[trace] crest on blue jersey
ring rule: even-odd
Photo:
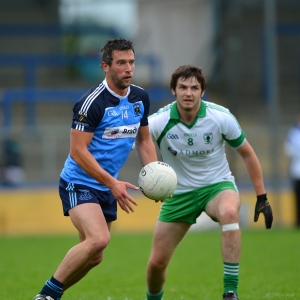
[[[91,199],[92,197],[89,190],[80,190],[81,194],[80,193],[79,199],[85,201]]]
[[[133,106],[134,108],[134,112],[135,116],[139,116],[141,112],[140,111],[140,105],[141,104],[137,103]]]
[[[206,144],[211,144],[213,139],[213,134],[211,133],[205,133],[203,136],[205,143]]]

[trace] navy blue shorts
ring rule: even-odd
[[[88,203],[95,203],[99,204],[103,212],[105,218],[107,222],[111,222],[117,220],[117,202],[113,195],[112,195],[111,191],[100,191],[85,185],[70,183],[67,182],[60,177],[59,188],[59,194],[62,201],[63,210],[64,216],[69,216],[69,210],[74,207],[81,204]]]

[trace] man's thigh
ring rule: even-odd
[[[78,205],[72,208],[69,212],[70,217],[72,222],[78,231],[81,238],[83,240],[89,237],[96,236],[104,236],[109,234],[109,228],[106,221],[100,206],[95,203],[86,203],[84,204]]]
[[[239,194],[238,192],[230,189],[226,190],[224,190],[219,193],[207,204],[206,211],[207,215],[211,217],[213,219],[219,222],[221,217],[224,213],[229,211],[238,214],[240,207],[241,204]]]
[[[183,222],[162,222],[158,220],[155,227],[153,241],[152,256],[153,258],[160,259],[165,261],[169,261],[171,257],[177,246],[183,238],[187,232],[191,225],[187,223]]]

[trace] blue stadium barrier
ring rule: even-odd
[[[70,34],[78,35],[85,34],[90,34],[103,35],[112,37],[116,37],[121,36],[119,32],[115,27],[101,26],[90,24],[91,25],[77,24],[66,25],[56,24],[0,24],[0,36],[6,36],[10,37],[15,36],[29,36],[33,37],[48,36],[60,36]]]
[[[2,100],[0,103],[2,105],[3,113],[3,132],[8,133],[10,132],[12,126],[13,112],[13,105],[16,103],[23,103],[25,108],[24,113],[25,127],[31,132],[36,129],[36,105],[39,103],[74,103],[80,99],[83,94],[87,91],[87,89],[79,88],[13,88],[4,90]],[[156,109],[165,101],[172,101],[174,98],[169,88],[159,87],[152,87],[146,89],[153,107]]]
[[[27,87],[35,87],[37,84],[37,71],[38,67],[43,66],[66,66],[71,65],[75,62],[79,62],[86,59],[88,57],[81,55],[74,55],[52,54],[0,54],[0,66],[21,66],[25,69],[24,76],[24,85]],[[162,76],[161,63],[160,59],[153,55],[147,55],[136,55],[136,64],[141,65],[145,64],[149,66],[151,79],[151,84],[156,85],[160,85],[162,81]],[[99,56],[96,55],[88,58],[95,60],[95,64],[99,63]]]

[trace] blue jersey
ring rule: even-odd
[[[105,80],[102,83],[90,89],[75,105],[73,109],[73,117],[72,128],[81,131],[94,133],[93,137],[88,147],[89,151],[103,169],[115,178],[117,178],[120,169],[124,164],[129,154],[138,131],[139,127],[148,125],[149,103],[149,98],[147,93],[143,89],[133,85],[130,85],[126,96],[119,96],[110,89]],[[101,190],[108,191],[108,187],[98,182],[88,174],[71,158],[69,154],[65,162],[64,167],[61,173],[61,178],[68,182],[82,184]]]

